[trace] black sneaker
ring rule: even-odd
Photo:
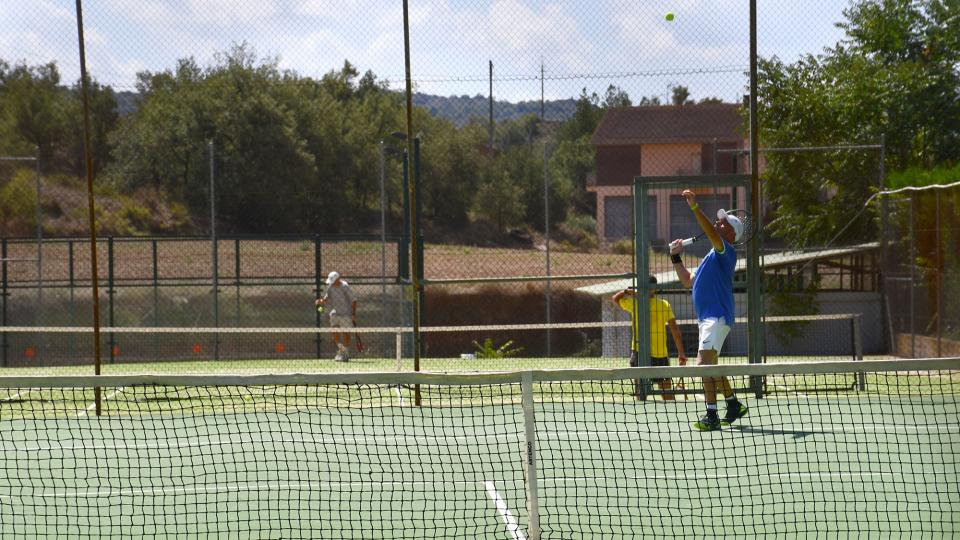
[[[722,425],[729,425],[738,419],[746,415],[749,409],[739,401],[735,401],[734,403],[728,405],[724,419],[721,422]]]
[[[695,428],[702,431],[720,430],[721,424],[720,419],[715,411],[710,411],[698,421],[693,424]]]

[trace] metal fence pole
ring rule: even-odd
[[[35,186],[37,201],[35,207],[36,219],[37,267],[37,282],[35,318],[35,326],[43,326],[43,253],[42,227],[41,194],[40,149],[38,145],[35,150],[36,154],[35,163]],[[42,363],[46,342],[45,335],[41,333],[37,354],[37,361]]]
[[[212,293],[214,327],[219,329],[219,299],[218,262],[216,228],[215,195],[214,148],[214,144],[211,139],[208,143],[209,155],[209,180],[211,220],[210,225],[211,253]],[[219,361],[219,351],[220,337],[218,332],[214,336],[214,359]]]
[[[315,273],[315,297],[319,298],[321,295],[322,277],[321,272],[321,255],[322,245],[319,234],[314,234]],[[316,357],[321,359],[321,333],[318,332],[315,337],[316,349]],[[321,315],[319,310],[315,310],[315,323],[317,328],[321,328]]]
[[[8,271],[7,264],[8,250],[7,239],[3,238],[0,242],[0,272],[3,276],[0,276],[0,286],[2,286],[2,291],[0,291],[0,300],[2,303],[2,326],[7,327],[7,308],[8,286]],[[8,345],[6,332],[0,332],[0,337],[2,337],[2,358],[4,367],[8,367]]]
[[[545,261],[546,280],[545,285],[546,321],[549,325],[552,321],[551,304],[551,262],[550,239],[549,188],[548,155],[548,143],[544,141],[543,156],[544,215]],[[552,338],[551,331],[548,327],[546,331],[546,357],[552,357]]]
[[[159,279],[158,256],[158,243],[156,238],[151,239],[152,269],[153,295],[153,320],[155,328],[160,326],[159,301]],[[158,333],[154,333],[154,350],[160,351],[160,337]]]
[[[76,324],[75,302],[75,278],[74,267],[75,263],[74,248],[74,244],[73,240],[68,240],[68,283],[69,297],[70,325],[72,326]]]
[[[239,236],[234,239],[235,247],[235,276],[236,298],[236,311],[235,315],[236,319],[236,325],[241,327],[241,258],[240,251],[241,245]]]
[[[115,327],[115,271],[114,248],[114,237],[109,235],[108,240],[108,319],[110,327]],[[111,330],[108,340],[110,363],[115,362],[115,335]]]
[[[941,243],[941,222],[940,199],[940,192],[935,190],[936,218],[936,238],[937,276],[936,280],[937,292],[937,315],[936,320],[937,342],[937,357],[942,357],[942,332],[943,326],[942,321],[944,316],[943,307],[943,251]]]

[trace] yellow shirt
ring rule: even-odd
[[[650,299],[649,305],[650,313],[650,336],[651,358],[668,358],[666,323],[670,320],[675,318],[671,305],[665,300],[655,297]],[[618,300],[620,308],[631,314],[633,335],[631,349],[635,351],[637,346],[637,320],[633,317],[634,303],[634,296],[625,295]]]

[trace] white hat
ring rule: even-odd
[[[723,208],[717,211],[717,218],[721,220],[725,220],[732,226],[735,231],[735,237],[734,242],[739,241],[742,236],[744,228],[742,221],[732,214],[728,214]]]
[[[333,271],[329,273],[325,284],[329,286],[335,283],[340,277],[340,275],[337,271]]]

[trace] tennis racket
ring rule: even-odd
[[[365,347],[362,341],[360,333],[354,333],[355,341],[355,345],[358,353],[362,353],[364,351]],[[354,321],[353,324],[354,328],[356,328],[356,324]]]
[[[755,227],[753,218],[751,213],[745,210],[736,209],[726,211],[726,215],[731,215],[737,217],[743,225],[743,231],[739,239],[732,244],[738,246],[745,244],[751,240],[755,232]],[[681,242],[683,246],[688,246],[707,236],[705,231],[701,233],[693,237],[685,239]]]

